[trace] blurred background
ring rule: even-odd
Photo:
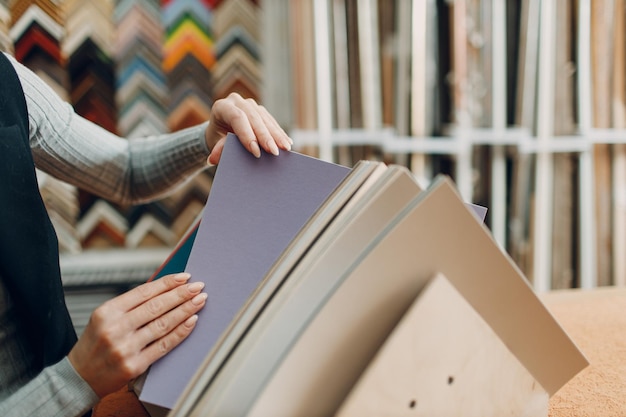
[[[209,119],[212,102],[234,91],[263,103],[296,141],[296,150],[351,167],[359,159],[374,159],[408,166],[424,186],[437,174],[451,175],[465,200],[489,207],[486,223],[498,243],[507,251],[537,291],[626,284],[626,63],[625,0],[19,0],[0,0],[0,47],[34,70],[82,115],[128,140],[183,128]],[[59,237],[62,272],[71,314],[80,332],[95,305],[147,279],[163,261],[200,212],[210,191],[213,169],[208,169],[162,200],[147,205],[123,207],[88,194],[40,172],[40,187]]]

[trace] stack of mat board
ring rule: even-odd
[[[209,299],[190,338],[151,368],[138,388],[140,399],[153,416],[224,416],[363,415],[364,410],[395,412],[437,411],[446,415],[501,415],[504,411],[519,415],[547,415],[549,396],[587,365],[587,361],[532,291],[525,278],[493,239],[477,214],[479,209],[463,202],[450,179],[441,176],[423,191],[406,168],[362,160],[352,170],[292,152],[255,159],[232,136],[228,138],[185,269],[196,280],[205,281]],[[392,384],[396,395],[387,395],[379,388]]]

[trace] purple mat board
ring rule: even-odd
[[[293,152],[281,151],[279,157],[263,152],[261,158],[256,158],[245,149],[234,135],[230,134],[227,139],[189,259],[185,268],[192,276],[191,281],[205,282],[208,300],[191,335],[180,346],[151,366],[139,399],[145,403],[171,409],[200,364],[277,258],[311,216],[351,170],[345,167]]]

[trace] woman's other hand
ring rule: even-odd
[[[102,304],[93,313],[85,330],[68,356],[75,369],[101,398],[108,394],[117,390],[134,378],[146,371],[151,364],[169,352],[186,338],[194,328],[197,320],[197,313],[205,304],[208,295],[202,292],[203,283],[187,283],[190,276],[186,272],[166,276],[155,281],[146,283]]]

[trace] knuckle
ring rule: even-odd
[[[270,143],[274,142],[274,139],[270,133],[266,130],[261,130],[261,131],[257,133],[257,135],[261,141],[262,140],[266,145],[268,145],[269,147]]]
[[[214,102],[212,107],[214,112],[217,111],[219,112],[223,107],[227,106],[229,101],[232,101],[232,98],[231,100],[229,96],[228,98],[222,98],[218,99]]]
[[[152,324],[155,330],[156,335],[157,334],[163,334],[167,332],[169,328],[168,321],[162,317],[158,317],[158,318],[154,320]]]
[[[113,330],[100,310],[94,310],[90,316],[88,324],[86,328],[92,336],[98,343],[102,343],[110,340],[112,337]]]
[[[164,337],[157,341],[157,350],[159,354],[163,355],[167,353],[172,349],[171,344],[168,338]]]
[[[132,361],[125,360],[118,363],[117,367],[120,375],[124,380],[129,380],[133,378],[138,375],[137,368]]]
[[[98,340],[99,344],[105,348],[113,353],[114,355],[122,357],[121,349],[116,345],[116,337],[115,332],[110,327],[104,327],[98,330]]]
[[[227,98],[231,100],[235,100],[238,101],[242,98],[240,94],[236,92],[232,92],[228,94]]]
[[[190,326],[185,325],[185,322],[182,323],[177,327],[174,333],[176,334],[177,340],[180,342],[181,341],[189,335],[193,328],[193,326],[189,327]]]
[[[90,324],[97,328],[101,328],[105,323],[108,316],[107,311],[106,304],[103,304],[95,309],[92,313],[89,320]]]
[[[136,356],[132,351],[121,348],[112,348],[109,352],[109,365],[111,369],[115,369],[117,374],[124,379],[129,380],[139,375],[142,371],[138,365]]]
[[[176,274],[170,274],[165,277],[164,276],[165,280],[166,288],[173,288],[180,285],[176,280]]]
[[[110,369],[115,369],[117,373],[125,378],[131,377],[134,371],[133,366],[131,362],[129,357],[122,349],[113,349],[109,350],[108,355],[108,361]]]
[[[183,286],[176,289],[176,295],[177,297],[181,302],[191,297],[193,294],[189,288],[189,286]]]
[[[185,303],[181,305],[181,308],[183,312],[186,316],[193,314],[199,310],[201,306],[199,306],[195,304],[190,300],[190,301]]]
[[[244,110],[238,107],[235,107],[232,116],[233,120],[242,120],[247,118],[246,114]]]
[[[150,315],[160,315],[163,304],[160,298],[156,297],[157,298],[152,298],[148,300],[145,304],[146,309]]]
[[[126,365],[126,355],[124,351],[116,345],[112,345],[108,351],[109,353],[110,361],[118,367],[125,367]]]
[[[152,283],[145,283],[141,285],[140,285],[134,289],[139,293],[139,294],[142,299],[146,299],[151,297],[152,291]]]
[[[95,309],[91,314],[89,319],[88,326],[92,328],[101,339],[105,337],[108,338],[112,337],[111,333],[115,330],[112,328],[112,324],[114,325],[115,321],[112,321],[113,314],[110,308],[105,303]]]

